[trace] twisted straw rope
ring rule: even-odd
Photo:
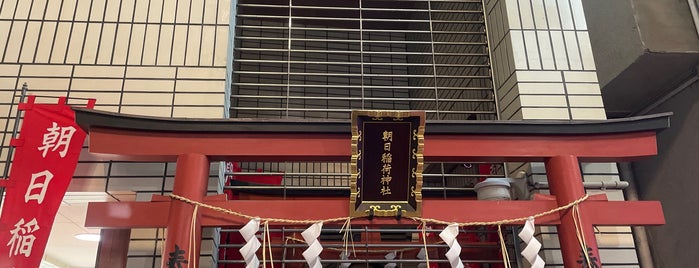
[[[168,195],[173,199],[179,200],[187,203],[206,208],[219,212],[236,216],[248,219],[253,219],[258,218],[263,221],[293,224],[313,224],[319,222],[334,222],[345,221],[348,219],[352,219],[354,217],[342,217],[326,219],[297,220],[274,218],[265,218],[247,215],[227,209],[210,205],[196,201],[174,194]],[[498,221],[478,222],[455,223],[461,227],[468,226],[504,225],[524,221],[525,221],[530,217],[537,218],[559,212],[575,206],[588,199],[589,195],[587,194],[582,197],[566,205],[543,212],[535,214],[531,216],[527,216],[511,219],[506,219]],[[453,224],[456,222],[449,222],[441,220],[416,217],[407,217],[410,219],[420,222],[446,225]]]
[[[417,217],[408,217],[412,220],[426,222],[437,224],[447,225],[457,223],[460,227],[469,226],[478,226],[501,225],[505,225],[523,221],[525,221],[530,217],[537,218],[559,212],[560,211],[568,209],[581,203],[589,198],[589,194],[583,195],[583,197],[563,206],[552,209],[551,210],[535,214],[531,216],[526,216],[517,218],[500,220],[498,221],[476,222],[458,223],[454,222],[450,222],[439,220],[433,219],[429,219]]]
[[[179,200],[193,205],[199,206],[210,209],[215,211],[240,217],[244,218],[249,220],[257,218],[262,221],[282,223],[297,224],[313,224],[319,222],[334,222],[345,221],[349,218],[350,219],[353,217],[341,217],[328,219],[318,220],[297,220],[274,218],[265,218],[256,216],[252,216],[244,214],[223,208],[210,205],[196,201],[174,194],[168,195],[173,199]]]
[[[585,258],[586,262],[588,266],[593,264],[592,263],[589,254],[587,251],[587,243],[586,243],[584,234],[582,231],[582,225],[580,217],[579,207],[576,206],[575,208],[574,206],[572,216],[574,220],[576,232],[576,236],[580,245]]]
[[[427,246],[427,237],[426,230],[427,226],[425,221],[421,222],[421,231],[423,243],[423,248],[425,252],[425,257],[427,268],[431,267],[430,264],[428,247]]]
[[[501,230],[501,225],[524,221],[531,217],[537,218],[551,214],[574,207],[573,214],[578,214],[577,217],[573,216],[576,221],[576,232],[579,241],[583,247],[583,253],[585,246],[584,236],[581,240],[578,228],[578,224],[579,213],[577,205],[589,198],[588,193],[582,197],[566,205],[529,216],[511,219],[506,219],[498,221],[480,222],[457,223],[459,227],[470,226],[474,226],[497,225],[503,254],[503,259],[505,267],[509,267],[507,252],[504,246],[504,241]],[[353,217],[342,217],[320,220],[296,220],[273,218],[263,218],[255,216],[251,216],[223,208],[210,205],[196,201],[174,194],[170,194],[171,198],[195,205],[195,214],[199,206],[223,213],[237,216],[248,219],[253,219],[258,218],[265,221],[265,230],[268,230],[268,223],[273,222],[295,224],[313,224],[319,222],[332,222],[345,221],[345,225]],[[435,219],[429,219],[418,217],[407,217],[413,220],[421,222],[425,249],[427,247],[425,233],[425,224],[430,223],[448,225],[454,223]],[[428,252],[426,252],[426,260],[429,268],[429,259]],[[264,245],[263,247],[263,267],[265,263]],[[585,255],[587,262],[590,263],[589,256]],[[286,237],[287,240],[294,240],[296,238]],[[270,259],[271,257],[271,244],[270,246]]]
[[[503,259],[503,264],[505,268],[511,268],[511,266],[509,260],[509,256],[504,239],[501,228],[501,224],[497,226],[497,231],[501,250],[501,254]]]

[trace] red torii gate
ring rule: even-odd
[[[211,161],[350,161],[350,123],[346,121],[220,120],[160,118],[124,115],[76,108],[76,121],[89,135],[89,148],[91,153],[103,154],[115,160],[177,161],[173,193],[189,199],[251,215],[260,215],[271,218],[302,219],[319,219],[349,216],[349,199],[305,200],[223,200],[221,196],[205,197]],[[669,113],[650,116],[602,121],[449,121],[427,122],[425,134],[424,161],[464,162],[475,161],[544,161],[551,192],[554,197],[550,200],[512,201],[442,200],[427,199],[423,201],[423,217],[456,222],[490,221],[527,216],[568,204],[585,195],[579,162],[621,162],[657,154],[656,131],[669,127]],[[167,228],[166,252],[189,248],[193,205],[167,198],[156,198],[151,202],[89,203],[85,226],[122,229],[137,228]],[[660,225],[665,223],[660,203],[656,201],[608,201],[603,198],[591,198],[579,205],[582,217],[582,231],[593,256],[599,256],[593,225]],[[563,211],[537,219],[537,225],[557,225],[565,267],[578,267],[581,250],[576,235],[574,220],[570,211]],[[213,227],[246,223],[245,219],[202,208],[197,214],[195,244],[200,249],[202,226]],[[355,219],[352,224],[405,224],[414,222],[392,218]],[[108,251],[122,252],[105,242],[98,257],[115,265],[121,256],[110,256]],[[167,266],[167,257],[163,256],[163,267]],[[596,258],[597,265],[601,268],[601,260]]]

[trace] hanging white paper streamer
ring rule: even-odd
[[[246,244],[242,247],[239,250],[244,259],[246,263],[246,268],[258,268],[260,263],[256,255],[257,250],[260,248],[261,244],[257,238],[255,234],[259,231],[260,219],[256,218],[249,221],[244,227],[240,229],[239,233],[242,235],[246,242]]]
[[[521,253],[522,256],[530,263],[532,268],[543,268],[545,264],[544,260],[538,255],[542,245],[534,236],[535,228],[534,221],[534,217],[529,217],[526,222],[522,230],[518,235],[527,245]]]
[[[421,248],[416,257],[421,260],[425,260],[426,258],[426,252],[424,248]],[[417,267],[420,268],[426,268],[427,266],[427,264],[425,263],[419,263]]]
[[[342,251],[340,254],[340,259],[343,260],[348,260],[350,255],[348,251]],[[341,263],[340,266],[342,268],[346,268],[350,266],[352,264],[350,263]]]
[[[390,260],[394,260],[396,256],[396,252],[391,252],[385,255],[385,259]],[[395,263],[388,263],[383,267],[386,268],[394,268],[398,265]]]
[[[445,255],[449,261],[452,268],[463,268],[464,266],[460,258],[461,248],[456,239],[457,234],[458,236],[458,224],[454,223],[447,226],[439,235],[442,240],[450,247],[448,251]]]
[[[321,233],[322,227],[323,222],[317,222],[302,232],[302,236],[309,247],[302,254],[307,262],[310,268],[322,268],[321,262],[319,256],[323,249],[320,243],[317,239]]]

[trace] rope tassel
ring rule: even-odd
[[[531,268],[543,268],[545,264],[544,260],[538,255],[542,245],[534,236],[535,231],[534,218],[530,216],[527,220],[522,230],[518,235],[527,245],[520,254],[531,264]]]
[[[246,268],[259,268],[260,262],[256,255],[257,250],[260,248],[261,244],[257,238],[255,234],[259,231],[260,219],[258,218],[249,221],[239,232],[245,240],[246,244],[242,247],[239,250],[244,259],[246,263]]]
[[[312,225],[304,231],[302,233],[304,240],[309,246],[302,254],[304,258],[307,262],[310,268],[322,268],[321,261],[319,256],[323,249],[323,248],[317,238],[320,236],[322,228],[323,222],[317,222]]]
[[[447,226],[439,235],[445,243],[449,246],[449,250],[445,255],[449,261],[452,268],[463,268],[464,266],[460,258],[461,248],[459,244],[456,240],[456,236],[458,235],[459,229],[459,225],[456,223],[452,223]]]

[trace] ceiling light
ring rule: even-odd
[[[53,264],[45,260],[42,260],[40,264],[40,267],[38,268],[60,268],[60,267]]]
[[[81,234],[76,234],[74,237],[77,239],[85,241],[91,241],[95,242],[100,241],[100,236],[99,234],[89,233],[83,233]]]

